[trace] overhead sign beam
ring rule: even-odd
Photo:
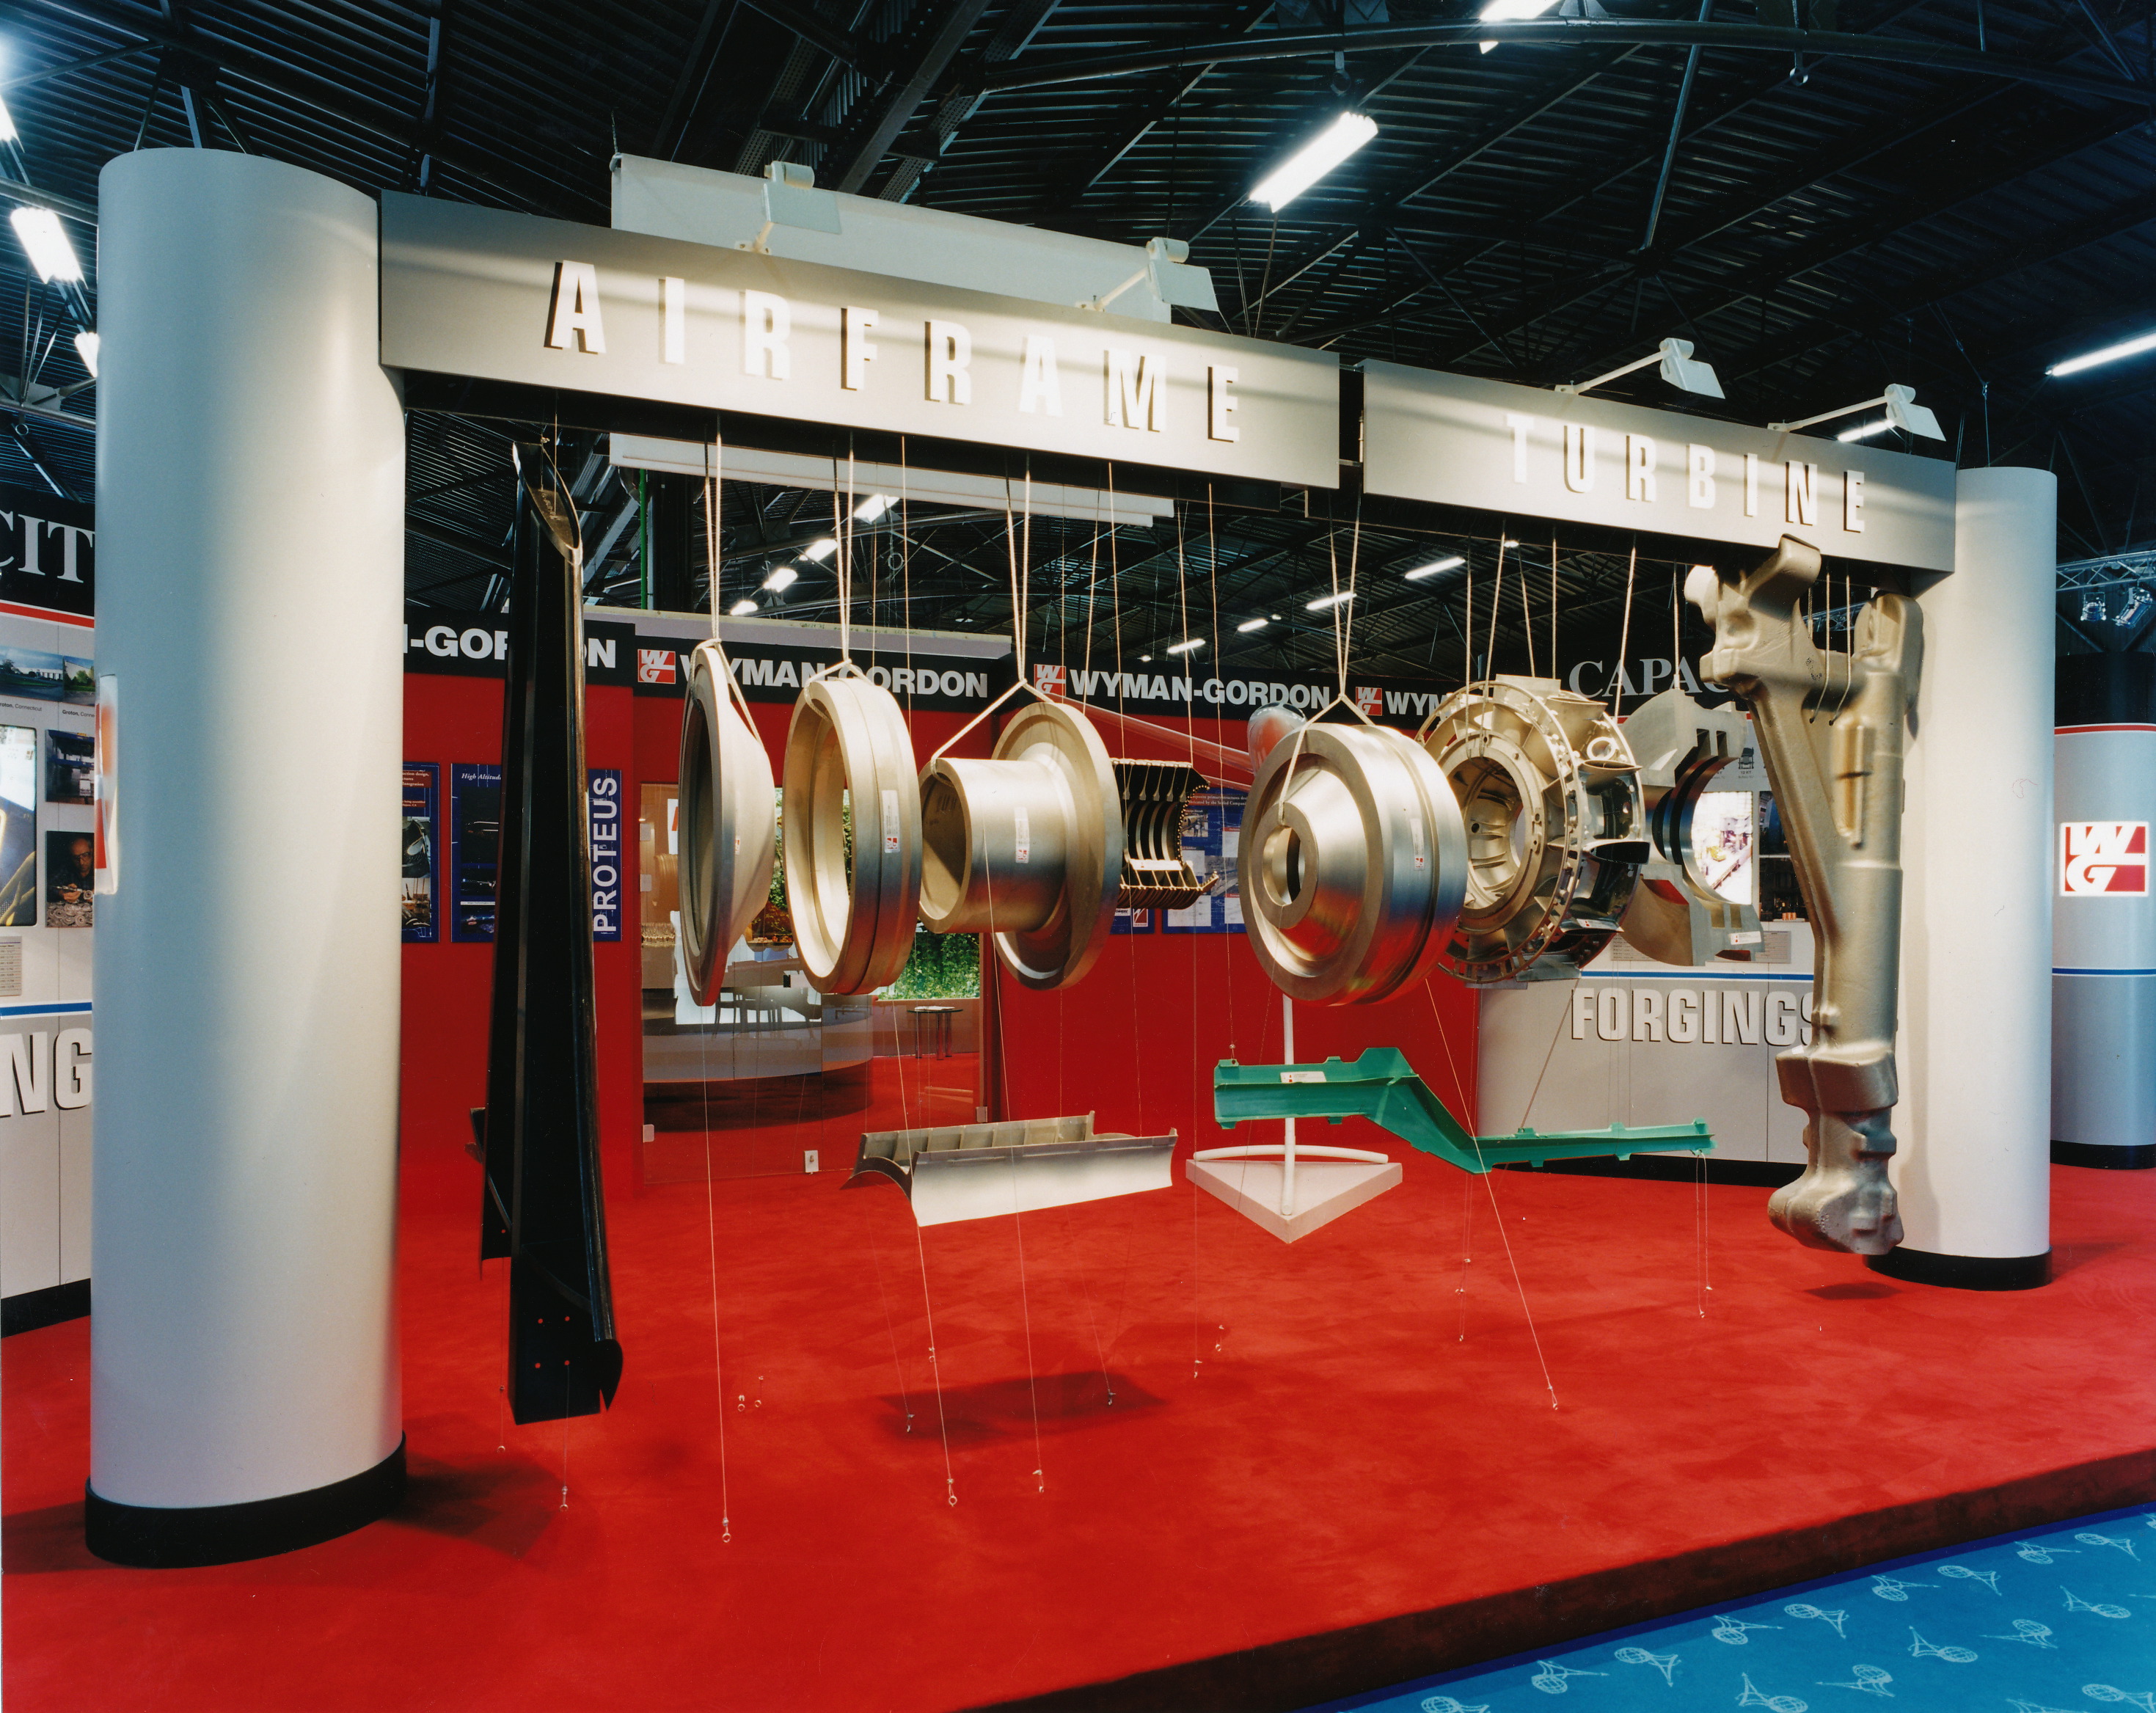
[[[764,255],[391,193],[382,197],[382,362],[392,369],[718,410],[783,424],[815,423],[1308,488],[1338,486],[1339,374],[1333,354]]]

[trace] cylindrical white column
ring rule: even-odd
[[[1897,1277],[1973,1288],[2014,1289],[2043,1284],[2049,1276],[2050,1076],[2056,477],[2043,469],[1994,468],[1962,472],[1957,489],[1955,571],[1920,591],[1925,649],[1907,772],[1901,1100],[1895,1121],[1902,1147],[1894,1168],[1905,1233],[1902,1247],[1870,1264]]]
[[[287,1549],[357,1526],[394,1502],[403,1475],[393,1284],[398,1054],[398,849],[404,430],[397,388],[378,364],[377,209],[367,197],[304,169],[232,152],[175,150],[121,156],[100,175],[100,674],[116,680],[117,890],[98,900],[99,1104],[94,1186],[93,1445],[88,1521],[92,1549],[130,1563],[210,1563]]]

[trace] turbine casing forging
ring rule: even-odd
[[[1525,978],[1570,979],[1614,937],[1650,850],[1638,767],[1623,729],[1603,703],[1565,690],[1556,680],[1502,674],[1455,692],[1431,713],[1421,739],[1456,793],[1466,825],[1469,868],[1466,900],[1443,957],[1444,967],[1461,981],[1477,985]]]
[[[900,706],[890,692],[858,675],[818,677],[802,690],[792,715],[784,759],[783,840],[788,903],[798,950],[811,985],[826,995],[869,993],[895,981],[911,955],[921,880],[921,803],[911,736]]]
[[[1747,698],[1816,940],[1812,1040],[1776,1056],[1783,1100],[1806,1113],[1807,1168],[1768,1202],[1774,1223],[1808,1246],[1870,1255],[1888,1253],[1902,1234],[1888,1162],[1897,1148],[1889,1119],[1898,1095],[1895,1050],[1902,882],[1900,853],[1905,726],[1922,666],[1922,612],[1909,598],[1878,592],[1856,618],[1848,655],[1818,650],[1799,607],[1822,567],[1818,550],[1786,536],[1773,555],[1741,578],[1697,567],[1685,592],[1715,628],[1716,646],[1702,663],[1702,675]]]
[[[1111,934],[1124,861],[1125,825],[1113,764],[1089,720],[1066,704],[1042,702],[1023,708],[1005,726],[988,760],[940,757],[920,777],[921,823],[924,848],[919,913],[931,931],[988,933],[1000,961],[1028,987],[1052,990],[1074,983],[1091,969]]]
[[[1405,735],[1374,726],[1318,723],[1301,727],[1275,745],[1259,767],[1245,812],[1237,856],[1239,885],[1250,944],[1276,987],[1296,1001],[1341,1005],[1380,1000],[1433,974],[1459,912],[1466,884],[1467,841],[1457,802],[1431,758]]]
[[[741,937],[768,897],[775,854],[776,816],[773,772],[763,744],[727,694],[727,667],[715,643],[700,643],[690,655],[678,774],[680,951],[685,978],[696,1005],[710,1006],[723,982],[726,953]]]
[[[1693,966],[1726,954],[1743,962],[1761,941],[1757,906],[1723,898],[1697,869],[1692,817],[1717,775],[1743,756],[1753,741],[1745,715],[1732,706],[1705,708],[1676,685],[1641,705],[1626,721],[1623,731],[1638,762],[1652,852],[1620,921],[1625,941],[1649,957],[1675,966]]]

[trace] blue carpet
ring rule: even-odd
[[[2094,1713],[2106,1705],[2156,1713],[2156,1511],[2133,1510],[2074,1520],[2020,1537],[2005,1537],[1879,1566],[1343,1700],[1312,1713],[1516,1713],[1569,1696],[1578,1713],[1690,1713],[1690,1710],[1758,1707],[1776,1713],[1854,1713],[1892,1702],[1894,1713]]]

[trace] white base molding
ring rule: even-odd
[[[1284,1171],[1280,1160],[1187,1161],[1188,1178],[1285,1243],[1293,1243],[1402,1182],[1404,1172],[1397,1161],[1378,1164],[1322,1160],[1298,1156],[1291,1211],[1284,1216],[1281,1211]]]

